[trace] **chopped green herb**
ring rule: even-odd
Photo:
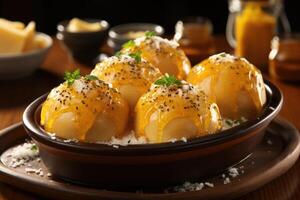
[[[176,78],[176,77],[172,75],[170,76],[166,74],[166,75],[159,79],[154,82],[155,85],[165,85],[163,86],[178,85],[178,86],[182,85],[181,81]]]
[[[146,38],[148,39],[154,36],[156,36],[156,32],[152,31],[147,31],[145,34]]]
[[[37,145],[35,144],[34,143],[31,147],[32,152],[33,151],[37,151],[38,149]]]
[[[248,121],[243,117],[241,117],[241,118],[234,121],[234,123],[239,125],[240,124],[241,124],[246,121]]]
[[[141,63],[141,53],[143,52],[140,51],[136,51],[138,52],[128,54],[128,56],[129,56],[135,59],[135,61],[139,63],[140,61]]]
[[[85,78],[87,80],[98,80],[98,77],[93,75],[86,75]]]
[[[123,44],[122,46],[123,48],[127,48],[134,47],[135,46],[135,42],[133,40],[129,40],[129,41]]]
[[[64,76],[64,80],[66,80],[68,85],[69,86],[73,84],[75,80],[80,78],[80,69],[76,69],[76,70],[72,72],[66,71]]]
[[[226,52],[225,54],[224,52],[219,55],[222,57],[226,57]]]
[[[122,53],[121,51],[117,51],[114,55],[119,58],[121,58],[119,57],[123,54]]]
[[[233,121],[228,119],[226,119],[225,122],[228,126],[232,127],[233,125]]]

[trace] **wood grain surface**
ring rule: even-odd
[[[63,73],[67,70],[73,70],[80,67],[82,74],[87,74],[92,70],[92,66],[87,66],[80,64],[72,59],[72,57],[64,47],[54,38],[54,44],[42,67],[31,76],[17,80],[0,81],[0,129],[1,129],[20,121],[25,107],[33,100],[37,97],[47,92],[52,88],[59,84],[62,80]],[[244,200],[296,200],[300,199],[300,161],[298,160],[294,167],[284,175],[278,178],[256,191],[246,195],[239,199]],[[284,97],[284,103],[280,115],[293,123],[298,130],[300,129],[300,122],[299,118],[300,114],[300,83],[290,83],[274,80],[266,75],[264,76],[269,79],[279,87],[283,93]],[[42,199],[34,194],[27,193],[10,186],[0,183],[0,200],[10,200],[14,199],[31,200]],[[230,50],[223,36],[217,36],[215,39],[215,44],[217,52],[226,51],[230,51]]]

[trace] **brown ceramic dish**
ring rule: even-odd
[[[213,174],[217,173],[239,162],[251,154],[263,138],[265,129],[281,109],[283,98],[281,93],[277,87],[266,80],[267,102],[264,109],[257,119],[246,122],[236,127],[221,132],[217,134],[191,139],[185,142],[122,146],[118,148],[102,144],[78,143],[67,143],[60,139],[52,140],[39,124],[40,109],[43,102],[46,98],[46,95],[39,98],[29,105],[25,111],[23,117],[23,122],[27,132],[38,144],[40,151],[40,155],[48,169],[55,177],[63,179],[67,181],[99,187],[103,186],[115,188],[116,187],[169,185],[178,183],[188,180],[192,181]]]

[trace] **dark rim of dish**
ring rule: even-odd
[[[105,31],[109,29],[110,25],[106,20],[96,19],[81,19],[88,22],[100,22],[102,26],[102,29],[98,31],[88,32],[70,32],[66,30],[66,26],[67,26],[70,20],[66,20],[59,22],[57,26],[57,30],[60,32],[64,32],[72,34],[81,34],[92,33],[96,33]]]
[[[159,154],[190,150],[196,148],[205,147],[222,143],[238,138],[246,134],[263,127],[264,124],[269,122],[277,115],[281,108],[283,100],[283,97],[281,92],[275,85],[264,79],[267,96],[267,102],[261,114],[257,118],[245,122],[232,128],[222,131],[218,133],[189,139],[185,142],[180,140],[176,142],[172,142],[148,144],[131,144],[126,146],[118,145],[120,148],[115,148],[111,145],[95,143],[79,142],[64,142],[62,138],[52,139],[50,135],[47,134],[39,124],[40,107],[46,98],[48,94],[45,94],[34,101],[27,107],[23,114],[23,123],[28,132],[31,137],[41,143],[46,144],[55,148],[81,153],[96,154],[104,155],[105,154],[114,155],[131,154],[138,151],[139,153],[152,154],[158,153]]]

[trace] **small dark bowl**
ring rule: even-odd
[[[60,139],[52,140],[39,124],[41,104],[45,101],[47,94],[37,99],[27,107],[23,115],[23,122],[26,130],[30,137],[34,139],[38,145],[40,151],[40,155],[45,164],[54,177],[59,178],[76,183],[88,185],[96,187],[117,188],[123,187],[148,186],[155,187],[181,183],[187,180],[192,181],[213,174],[218,173],[235,164],[242,160],[251,154],[262,139],[266,128],[273,118],[277,115],[281,108],[283,99],[281,92],[276,86],[266,80],[267,102],[265,107],[258,118],[244,123],[238,126],[221,132],[217,134],[191,139],[186,142],[179,141],[174,143],[148,144],[121,146],[118,148],[102,144],[82,143],[65,143]]]
[[[57,25],[57,38],[62,41],[72,54],[74,58],[81,62],[86,63],[91,63],[99,54],[100,48],[106,41],[108,36],[108,32],[109,26],[108,22],[104,20],[92,19],[85,19],[85,21],[92,22],[100,22],[103,28],[102,29],[98,31],[88,32],[69,32],[67,28],[69,21],[70,20],[66,20],[61,22]]]

